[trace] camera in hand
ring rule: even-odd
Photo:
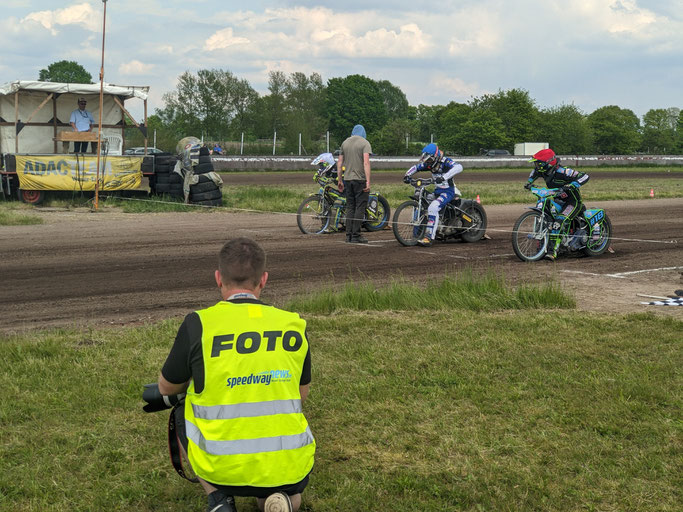
[[[157,382],[150,384],[145,384],[142,397],[146,404],[143,408],[144,411],[150,413],[170,409],[180,402],[185,398],[185,393],[181,393],[176,395],[162,395],[159,390]]]

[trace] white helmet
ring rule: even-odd
[[[311,163],[311,165],[318,165],[319,169],[322,170],[332,166],[336,163],[333,154],[328,152],[329,153],[324,153],[317,156]]]

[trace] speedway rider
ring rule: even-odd
[[[453,177],[463,171],[462,165],[444,156],[443,152],[433,142],[423,148],[420,162],[408,170],[402,180],[406,183],[410,183],[410,177],[414,174],[421,171],[431,171],[435,184],[434,197],[428,208],[428,222],[425,237],[417,242],[421,246],[427,247],[432,244],[437,232],[440,211],[456,196],[461,196],[460,192],[454,184]]]
[[[543,149],[534,154],[530,162],[534,162],[534,168],[530,174],[525,188],[530,189],[532,184],[538,177],[542,176],[548,188],[558,188],[562,190],[554,197],[562,206],[550,235],[550,247],[546,257],[553,260],[557,257],[557,253],[563,234],[567,232],[573,219],[582,211],[582,202],[579,188],[589,180],[589,175],[569,168],[560,166],[560,161],[552,149]],[[594,237],[600,234],[593,231],[592,236]],[[599,230],[599,224],[595,225]]]
[[[337,164],[332,153],[327,152],[319,155],[311,162],[311,165],[318,165],[318,170],[322,176],[332,178],[336,183],[337,179]]]

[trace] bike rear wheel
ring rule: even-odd
[[[390,213],[390,208],[386,199],[377,193],[378,204],[375,215],[371,216],[369,210],[366,210],[366,219],[363,224],[364,228],[369,231],[378,231],[384,228],[389,221]]]
[[[546,221],[543,214],[537,211],[528,211],[521,215],[516,222],[513,229],[512,240],[513,249],[516,255],[523,261],[530,262],[540,260],[546,253],[549,241],[549,225]]]
[[[461,208],[470,219],[473,219],[469,222],[463,218],[465,225],[465,231],[460,235],[463,241],[470,243],[478,241],[484,236],[487,225],[487,218],[486,213],[482,206],[474,201],[469,201],[470,203],[465,205]]]
[[[416,201],[408,201],[399,205],[393,217],[392,227],[395,238],[404,246],[415,246],[419,240],[425,236],[427,220],[426,211],[421,211],[419,205]]]
[[[297,213],[297,224],[302,233],[307,234],[319,234],[326,230],[330,223],[330,212],[326,205],[323,197],[319,195],[311,195],[304,200],[299,207]]]
[[[589,234],[588,240],[586,246],[583,250],[584,254],[591,256],[597,256],[603,254],[608,248],[610,244],[612,235],[612,227],[611,222],[606,214],[600,225],[600,235],[595,239]]]

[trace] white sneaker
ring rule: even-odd
[[[289,496],[282,492],[278,492],[269,496],[265,501],[264,508],[264,512],[292,512],[292,507],[291,502]]]

